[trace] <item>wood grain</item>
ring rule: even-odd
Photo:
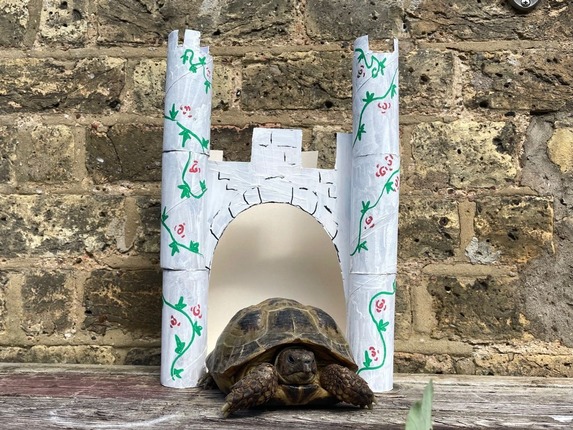
[[[329,409],[293,408],[269,408],[242,412],[230,419],[222,419],[219,412],[224,397],[217,390],[177,389],[162,387],[159,382],[159,369],[154,367],[16,364],[0,364],[0,427],[14,430],[38,428],[43,429],[217,429],[221,428],[248,429],[403,429],[408,409],[414,401],[420,399],[424,387],[432,378],[435,390],[433,412],[434,429],[573,429],[573,379],[443,375],[396,375],[393,392],[377,395],[377,404],[370,410],[341,405]]]

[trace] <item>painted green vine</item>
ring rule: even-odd
[[[386,58],[383,58],[381,61],[373,55],[370,55],[371,61],[369,65],[367,61],[367,55],[362,49],[358,48],[354,51],[359,54],[357,60],[360,65],[361,60],[367,69],[371,70],[371,74],[372,78],[376,78],[379,75],[383,75],[384,73]]]
[[[377,293],[370,299],[369,306],[369,314],[372,321],[375,325],[382,344],[382,351],[379,350],[373,345],[364,350],[364,360],[362,364],[363,366],[356,372],[359,374],[364,371],[371,371],[379,369],[385,365],[387,356],[387,347],[384,335],[388,328],[390,321],[387,321],[382,318],[378,319],[374,312],[380,313],[386,309],[386,299],[382,298],[384,296],[391,296],[396,294],[397,284],[394,280],[392,291],[382,291]]]
[[[168,208],[164,207],[161,217],[161,223],[168,233],[170,237],[171,241],[169,245],[171,249],[171,256],[173,256],[181,251],[182,248],[193,253],[200,255],[199,248],[199,242],[195,242],[191,240],[188,245],[176,239],[174,234],[171,228],[167,225],[167,221],[169,217],[167,214],[167,209]],[[178,235],[184,238],[185,225],[183,224],[178,224],[175,228]]]
[[[358,237],[356,246],[350,255],[353,256],[363,250],[368,251],[367,241],[362,239],[363,230],[374,227],[374,220],[372,216],[366,217],[367,213],[378,206],[385,194],[389,194],[398,190],[399,184],[399,175],[400,169],[395,169],[388,177],[377,199],[373,204],[369,201],[362,201],[361,214],[358,226]],[[387,166],[379,167],[376,173],[377,177],[383,176],[392,169]],[[393,156],[387,154],[386,159],[389,165],[393,161]]]
[[[376,96],[374,93],[366,92],[365,97],[362,101],[364,104],[361,110],[359,117],[358,126],[358,130],[355,137],[353,143],[353,147],[357,142],[362,140],[363,135],[367,133],[363,119],[364,113],[371,104],[376,101],[382,101],[388,97],[393,98],[397,95],[397,86],[394,82],[397,75],[397,68],[391,82],[390,86],[384,94],[380,96]]]
[[[181,57],[182,62],[189,65],[189,71],[193,73],[197,73],[199,67],[201,67],[203,75],[205,91],[207,94],[210,89],[212,85],[207,76],[209,73],[206,66],[207,62],[207,57],[199,57],[198,62],[192,63],[195,56],[195,52],[191,49],[186,49],[184,53]]]
[[[180,111],[176,109],[175,103],[174,103],[169,111],[169,116],[165,115],[164,118],[170,121],[176,122],[177,126],[182,130],[179,134],[182,138],[181,147],[185,149],[186,143],[190,140],[194,140],[201,146],[202,150],[207,151],[209,147],[209,140],[201,137],[180,123],[177,119],[177,117]]]
[[[200,305],[198,304],[190,308],[192,315],[198,319],[193,320],[189,314],[184,310],[188,305],[184,302],[184,298],[182,295],[176,304],[173,304],[167,301],[163,295],[163,303],[168,307],[181,314],[188,322],[191,326],[191,338],[187,341],[182,340],[177,334],[174,334],[175,346],[175,357],[172,362],[170,368],[170,375],[173,380],[180,379],[184,369],[176,367],[178,361],[189,349],[192,345],[196,337],[201,335],[203,328],[197,321],[202,317]],[[181,324],[173,314],[170,320],[170,328],[179,327]]]

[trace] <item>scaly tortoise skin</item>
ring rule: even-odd
[[[374,401],[374,395],[364,380],[356,374],[357,367],[350,353],[348,344],[332,317],[319,308],[303,305],[296,301],[282,298],[273,298],[241,310],[232,318],[220,336],[213,351],[207,358],[207,378],[211,378],[222,392],[227,394],[222,410],[225,417],[238,410],[265,404],[294,405],[317,404],[334,404],[342,401],[358,406],[371,408]]]

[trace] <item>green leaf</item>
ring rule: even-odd
[[[208,149],[209,145],[209,140],[208,140],[204,138],[202,138],[200,143],[202,148],[206,150]]]
[[[201,192],[203,193],[207,191],[206,183],[205,180],[201,180],[200,182],[199,180],[200,189],[201,187]]]
[[[191,131],[179,123],[176,124],[183,130],[178,134],[183,137],[182,146],[184,148],[186,143],[192,136]]]
[[[166,207],[164,207],[161,217],[161,222],[163,222],[163,223],[167,220],[169,216],[168,216],[166,211]]]
[[[179,189],[181,189],[181,193],[180,197],[181,199],[190,198],[191,196],[191,191],[190,186],[186,183],[183,184],[178,186]]]
[[[211,87],[211,82],[210,82],[207,80],[205,80],[204,84],[205,88],[205,92],[208,93],[208,92]]]
[[[367,91],[366,94],[366,98],[362,100],[365,104],[367,104],[371,103],[374,99],[375,97],[374,93],[371,93]]]
[[[206,63],[206,57],[200,57],[199,60],[198,59],[200,65],[205,65]]]
[[[362,135],[366,133],[365,128],[365,124],[361,124],[359,127],[357,134],[357,137],[360,142]]]
[[[171,249],[171,256],[173,256],[178,253],[180,252],[178,243],[175,241],[174,241],[170,243],[169,246]]]
[[[388,321],[384,322],[383,320],[380,320],[377,325],[378,331],[381,332],[385,332],[390,322]]]
[[[173,104],[169,112],[169,117],[165,117],[168,118],[170,120],[175,121],[175,120],[177,116],[179,111],[175,108],[175,104]]]
[[[181,374],[183,371],[183,369],[177,369],[177,368],[173,370],[173,374],[176,378],[181,379]]]
[[[358,62],[363,61],[366,59],[364,51],[361,49],[357,49],[354,51],[359,53],[357,60]]]
[[[370,201],[365,201],[367,202],[362,201],[362,205],[361,214],[364,215],[370,208]]]
[[[190,60],[189,59],[193,57],[194,54],[192,50],[188,49],[187,49],[181,57],[183,64]],[[187,54],[191,53],[191,57]]]
[[[200,243],[191,241],[189,246],[189,250],[194,253],[199,254],[199,244]]]
[[[203,327],[201,326],[196,322],[194,322],[193,325],[193,329],[195,333],[199,336],[201,336],[201,334]]]
[[[370,359],[370,355],[367,349],[366,351],[365,349],[364,354],[364,359],[365,357],[363,364],[365,368],[369,368],[372,362],[371,357]]]
[[[184,297],[182,296],[180,296],[178,303],[174,305],[174,308],[180,311],[181,311],[188,305],[184,303]]]
[[[384,186],[384,192],[385,190],[388,195],[391,192],[395,191],[393,187],[393,182],[388,180]]]
[[[424,390],[422,400],[414,403],[409,412],[407,417],[405,429],[408,430],[432,430],[432,412],[433,386],[432,381],[430,381]]]
[[[390,97],[393,98],[397,93],[397,88],[396,84],[392,84],[390,90],[391,90],[390,93]]]
[[[182,354],[185,348],[186,344],[180,339],[178,335],[175,335],[175,339],[176,343],[175,353],[179,355]]]
[[[197,71],[197,65],[195,64],[190,64],[189,71],[193,73],[196,73]]]
[[[367,241],[365,241],[361,242],[358,246],[358,252],[361,253],[359,252],[363,249],[366,251],[368,251],[367,245]]]

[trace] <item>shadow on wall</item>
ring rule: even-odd
[[[247,210],[238,216],[225,231],[215,250],[211,273],[209,292],[208,333],[208,351],[212,350],[220,333],[230,319],[239,309],[271,297],[285,297],[322,308],[334,318],[344,333],[346,329],[346,313],[341,271],[335,248],[327,233],[317,221],[299,208],[285,204],[262,204]]]

